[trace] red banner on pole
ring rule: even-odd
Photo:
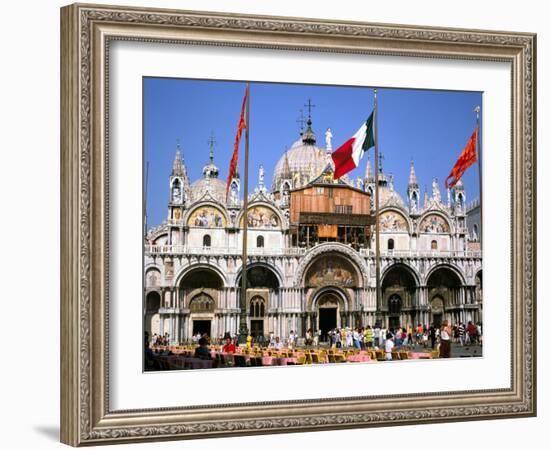
[[[234,149],[232,157],[230,164],[229,171],[226,188],[226,199],[228,194],[231,182],[236,172],[237,168],[238,161],[239,147],[243,129],[247,126],[245,119],[245,110],[246,102],[248,94],[248,88],[247,88],[243,99],[241,111],[234,145]]]
[[[445,180],[445,188],[453,188],[464,173],[471,165],[477,161],[476,144],[477,146],[477,127],[476,127],[471,137],[456,162],[449,175]]]

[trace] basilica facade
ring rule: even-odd
[[[244,212],[239,173],[232,179],[228,193],[215,163],[213,145],[200,180],[189,180],[181,148],[177,147],[172,171],[168,178],[169,196],[167,220],[159,226],[147,230],[144,243],[144,329],[150,333],[169,334],[172,342],[187,342],[194,333],[205,333],[214,338],[238,332],[240,312],[243,226],[247,222],[247,270],[246,315],[248,329],[256,336],[273,332],[276,336],[287,337],[292,329],[303,337],[307,329],[320,330],[323,338],[331,328],[381,325],[393,327],[419,323],[439,325],[445,319],[453,323],[482,320],[482,260],[478,238],[482,230],[469,226],[465,187],[460,182],[443,196],[436,178],[432,180],[430,193],[426,188],[422,199],[414,165],[411,161],[406,200],[393,188],[393,177],[379,170],[380,294],[376,288],[375,177],[369,160],[363,177],[353,180],[346,177],[333,180],[331,131],[325,134],[325,147],[319,147],[310,119],[296,142],[282,154],[273,171],[271,187],[266,184],[264,167],[259,168],[258,184],[249,196],[248,210]]]

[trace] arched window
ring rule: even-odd
[[[181,203],[182,197],[181,187],[179,179],[176,178],[173,183],[172,186],[172,202],[175,203]]]
[[[204,235],[203,238],[203,247],[211,247],[211,236],[209,235]]]
[[[251,299],[250,304],[250,316],[252,317],[259,318],[263,318],[265,314],[265,301],[262,297],[258,296],[256,296]]]
[[[464,198],[462,194],[458,194],[457,199],[458,208],[461,209],[463,208],[464,200]]]
[[[389,313],[392,314],[399,314],[401,310],[401,299],[398,295],[394,294],[389,298],[388,303]]]
[[[264,237],[260,235],[260,236],[257,237],[257,247],[260,248],[264,247]]]
[[[388,250],[393,250],[394,248],[394,239],[389,239],[387,244]]]
[[[191,312],[212,312],[214,309],[214,300],[208,295],[204,293],[200,293],[200,294],[196,296],[190,301],[189,308]]]
[[[154,287],[159,286],[160,282],[160,272],[157,270],[155,270],[154,269],[147,272],[147,283],[149,287]]]
[[[153,314],[157,313],[160,307],[160,296],[158,292],[152,292],[148,293],[146,299],[146,312],[152,314]]]
[[[432,240],[431,243],[431,249],[433,250],[437,250],[438,248],[438,244],[436,240]]]
[[[475,224],[473,226],[473,240],[476,241],[478,240],[478,226],[479,225]]]

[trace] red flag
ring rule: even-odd
[[[471,165],[477,161],[477,154],[476,150],[477,138],[477,126],[472,135],[456,162],[449,175],[445,180],[445,188],[453,188],[464,173]],[[448,181],[452,178],[452,181]]]
[[[243,129],[247,126],[245,122],[245,110],[246,102],[248,94],[248,87],[246,88],[243,100],[239,122],[235,140],[234,149],[232,157],[230,164],[229,171],[226,188],[226,199],[228,194],[232,178],[233,178],[236,172],[238,160],[239,149],[239,145]]]

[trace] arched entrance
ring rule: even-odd
[[[179,283],[179,302],[182,307],[189,310],[189,315],[184,315],[182,327],[184,341],[197,334],[213,337],[218,332],[215,311],[220,300],[224,284],[223,280],[220,275],[215,269],[205,266],[200,266],[192,269],[184,275]]]
[[[263,342],[267,332],[272,331],[276,329],[274,315],[268,313],[269,305],[273,303],[279,294],[280,281],[279,277],[275,269],[261,263],[249,265],[246,272],[247,276],[246,309],[248,313],[247,324],[249,330],[252,336],[259,342]],[[240,291],[242,275],[240,273],[236,280],[240,299]]]
[[[430,317],[432,325],[437,326],[446,320],[454,324],[461,321],[460,295],[460,291],[462,283],[458,275],[449,267],[444,266],[436,269],[429,275],[426,283],[428,291],[428,296],[430,308]]]
[[[314,308],[317,316],[317,321],[316,328],[321,332],[321,341],[327,341],[331,330],[345,326],[342,322],[342,318],[346,309],[345,307],[344,294],[334,287],[327,287],[318,292],[313,301]]]
[[[215,302],[211,296],[203,292],[202,292],[192,298],[189,304],[189,308],[191,313],[192,325],[192,334],[194,335],[198,334],[202,335],[212,336],[212,320],[215,307]]]
[[[415,275],[407,266],[401,264],[397,264],[392,266],[384,273],[381,284],[382,298],[382,304],[380,309],[387,312],[388,327],[394,330],[399,327],[403,327],[416,322],[416,295],[417,283]]]
[[[156,334],[160,334],[160,318],[159,314],[160,304],[160,295],[157,291],[153,291],[146,294],[145,305],[145,317],[144,330],[148,333],[150,337]]]
[[[260,336],[264,336],[264,320],[266,308],[266,301],[264,297],[260,295],[256,295],[251,298],[250,303],[249,309],[250,321],[250,331],[253,338],[259,338]]]
[[[388,322],[390,330],[394,330],[400,326],[401,322],[400,316],[401,312],[402,304],[402,300],[400,296],[396,294],[392,294],[388,300]]]
[[[304,282],[306,294],[311,300],[310,314],[308,320],[308,328],[314,328],[320,331],[322,340],[326,341],[330,330],[347,326],[351,326],[353,317],[349,307],[348,298],[353,298],[354,292],[361,284],[362,278],[359,271],[353,261],[343,254],[336,252],[327,252],[312,261],[305,273]]]

